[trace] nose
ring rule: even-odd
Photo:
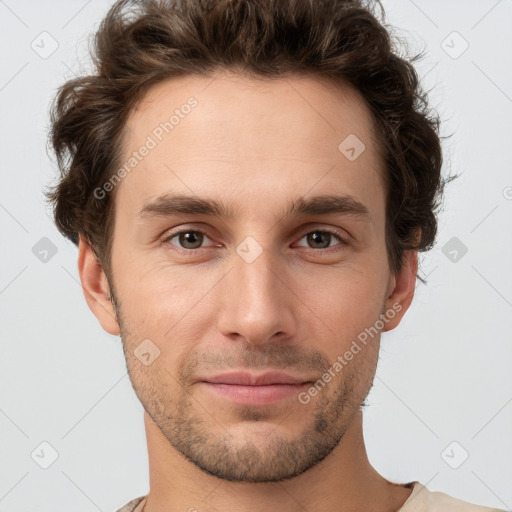
[[[222,282],[221,294],[223,307],[218,318],[218,328],[223,335],[234,340],[244,340],[253,345],[262,345],[274,342],[278,339],[283,341],[296,336],[296,321],[293,307],[297,302],[297,298],[293,292],[293,285],[289,277],[289,273],[282,262],[268,250],[264,250],[252,263],[237,254],[234,255],[233,267]]]

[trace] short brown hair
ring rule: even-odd
[[[407,61],[399,56],[385,24],[378,21],[372,7],[358,0],[120,0],[110,8],[95,35],[93,52],[94,74],[69,80],[60,87],[52,105],[50,141],[57,158],[61,179],[46,195],[53,208],[54,219],[59,231],[78,246],[79,233],[90,245],[110,277],[115,190],[100,200],[92,192],[111,178],[120,162],[124,124],[130,112],[143,97],[148,88],[165,79],[181,75],[208,75],[219,69],[241,70],[263,78],[278,78],[291,73],[306,74],[350,84],[360,92],[371,110],[383,149],[386,178],[386,243],[390,269],[395,273],[401,268],[404,249],[427,250],[433,246],[437,231],[437,213],[444,183],[441,177],[442,155],[439,133],[439,116],[429,105],[412,64],[421,54]]]

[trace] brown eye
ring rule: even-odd
[[[301,239],[306,239],[306,242],[309,248],[316,249],[326,249],[332,247],[331,243],[333,239],[337,239],[341,246],[345,245],[345,241],[339,234],[326,230],[316,230],[308,233],[304,235]]]
[[[178,235],[178,239],[183,248],[190,249],[195,249],[199,248],[202,244],[204,236],[203,234],[195,231],[188,232],[183,232]]]
[[[177,245],[179,248],[187,250],[193,250],[200,249],[207,235],[203,232],[199,230],[183,230],[168,237],[164,240],[164,243],[169,243],[173,245]],[[175,239],[179,241],[176,243],[171,241]]]
[[[332,235],[330,233],[317,231],[306,235],[308,243],[312,244],[314,248],[325,248],[329,247]]]

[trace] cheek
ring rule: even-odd
[[[149,339],[157,346],[159,353],[155,363],[171,372],[178,379],[173,373],[188,359],[200,340],[204,340],[206,331],[214,320],[213,315],[209,313],[208,293],[212,286],[207,279],[198,278],[193,272],[182,273],[178,278],[174,268],[173,272],[156,272],[146,275],[135,288],[125,288],[122,312],[130,332],[129,339],[134,348],[143,340]]]
[[[336,334],[341,334],[345,340],[347,334],[357,335],[359,331],[373,324],[381,313],[385,292],[385,280],[374,273],[365,273],[362,269],[346,268],[340,271],[327,272],[322,275],[318,273],[310,278],[307,285],[302,285],[299,293],[301,297],[308,297],[305,302],[324,324]]]
[[[384,291],[375,276],[366,278],[360,274],[356,277],[349,278],[348,272],[343,279],[327,279],[316,283],[323,285],[321,288],[316,286],[304,291],[314,302],[312,309],[317,315],[309,315],[310,320],[306,321],[309,336],[316,345],[317,349],[323,352],[332,365],[338,360],[338,366],[346,377],[352,374],[357,386],[365,386],[366,379],[372,377],[378,354],[380,335],[372,328],[379,318],[384,300]]]
[[[139,268],[135,262],[130,268],[126,268],[123,277],[119,280],[118,291],[126,317],[142,329],[152,329],[161,335],[176,327],[183,322],[187,322],[188,316],[199,302],[206,296],[214,284],[214,279],[205,273],[200,274],[190,267],[181,269],[168,264],[155,266],[147,270],[142,264]]]

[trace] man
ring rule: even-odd
[[[432,247],[436,233],[436,210],[443,188],[438,120],[430,117],[412,65],[394,54],[387,31],[361,2],[344,0],[238,0],[124,1],[113,5],[96,35],[96,75],[71,80],[60,89],[52,114],[52,139],[63,179],[51,194],[58,229],[79,246],[79,271],[87,303],[106,332],[121,336],[132,386],[144,407],[150,470],[150,493],[133,500],[119,511],[364,511],[490,511],[426,489],[420,482],[393,483],[378,474],[368,462],[362,432],[362,406],[374,380],[381,333],[397,327],[413,299],[419,252]]]

